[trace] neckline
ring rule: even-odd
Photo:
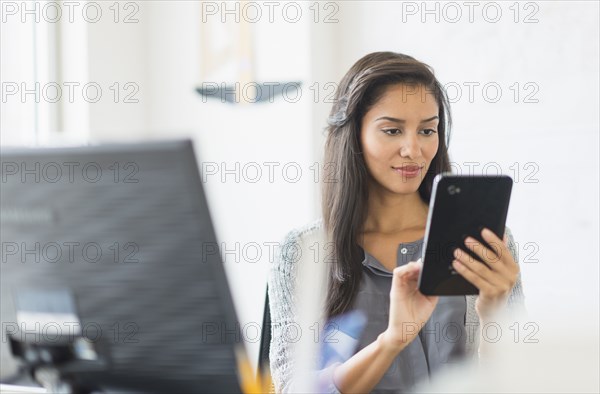
[[[380,261],[359,245],[357,246],[363,251],[363,255],[362,266],[369,267],[378,269],[390,274],[391,273]],[[399,243],[396,249],[396,261],[398,261],[398,256],[400,255],[402,246],[412,245],[416,245],[424,241],[424,237],[414,241],[409,242],[405,242]],[[373,260],[372,261],[377,267],[373,267],[373,265],[369,264],[369,260]]]
[[[404,242],[399,243],[398,245],[402,245],[413,244],[419,243],[424,241],[424,237],[423,237],[419,239],[414,241]]]

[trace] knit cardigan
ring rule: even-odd
[[[319,241],[322,246],[328,242],[326,237],[322,218],[288,232],[279,246],[276,260],[269,271],[268,286],[271,320],[271,339],[269,356],[271,373],[276,392],[281,393],[289,392],[294,374],[294,365],[292,343],[285,339],[284,329],[297,321],[296,300],[296,285],[297,267],[302,264],[315,263],[310,258],[315,253],[309,253],[310,247]],[[467,307],[466,311],[465,324],[475,329],[467,330],[466,352],[468,357],[477,357],[477,350],[479,346],[479,318],[475,308],[477,295],[466,296]],[[508,300],[508,308],[522,307],[524,303],[524,297],[520,272]],[[518,252],[510,229],[506,225],[505,232],[508,238],[508,247],[514,259],[518,264]]]

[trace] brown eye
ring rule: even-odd
[[[383,129],[382,131],[387,134],[393,136],[398,134],[402,131],[398,129]]]
[[[429,133],[425,135],[429,136],[433,134],[438,132],[437,131],[432,129],[426,129],[422,131],[426,132],[430,132]]]

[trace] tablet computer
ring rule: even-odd
[[[473,237],[491,250],[498,250],[498,246],[489,245],[481,236],[482,228],[491,229],[501,240],[504,235],[505,225],[513,181],[508,175],[454,175],[450,173],[440,173],[434,179],[430,202],[422,255],[423,265],[419,278],[419,290],[426,295],[469,295],[478,294],[478,289],[455,271],[452,265],[454,248],[458,248],[482,263],[480,258],[466,247],[464,241],[469,236]]]

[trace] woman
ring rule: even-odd
[[[325,152],[325,168],[322,203],[323,219],[289,233],[269,277],[269,294],[273,331],[270,354],[272,376],[278,393],[290,390],[293,376],[293,360],[283,330],[296,319],[294,300],[296,266],[304,263],[293,256],[288,245],[305,245],[309,238],[333,243],[333,264],[329,264],[326,316],[333,317],[355,309],[362,310],[367,316],[367,325],[361,337],[357,352],[346,362],[333,365],[325,372],[331,392],[405,392],[455,358],[476,354],[479,343],[476,326],[490,322],[495,313],[523,302],[514,241],[508,226],[503,240],[485,232],[481,235],[491,243],[502,245],[498,255],[479,246],[472,250],[483,260],[495,255],[499,264],[490,264],[490,268],[467,258],[465,253],[455,255],[454,269],[481,290],[479,296],[453,297],[426,297],[417,290],[417,279],[421,266],[417,259],[421,254],[433,179],[439,172],[450,172],[447,142],[451,120],[448,102],[442,87],[429,67],[409,56],[388,52],[378,52],[367,55],[354,64],[339,84],[330,117]]]

